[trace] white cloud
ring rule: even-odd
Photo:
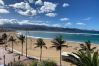
[[[18,21],[20,20],[14,19],[0,19],[0,25],[8,24],[17,25],[43,25],[51,27],[62,27],[62,25],[60,24],[50,24],[46,21],[36,21],[24,20]]]
[[[30,4],[31,3],[34,3],[34,0],[28,0]]]
[[[58,24],[53,24],[50,26],[55,27],[62,27],[62,25]]]
[[[9,5],[10,6],[17,9],[28,10],[26,9],[31,9],[30,5],[28,4],[30,3],[21,2],[19,3],[17,3]]]
[[[18,24],[16,19],[0,19],[0,25],[7,24]]]
[[[0,0],[0,13],[9,13],[9,11],[5,8],[5,4],[4,4],[3,0]]]
[[[54,13],[47,13],[46,16],[53,17],[54,17],[58,14]]]
[[[32,8],[28,2],[22,2],[9,5],[9,6],[14,8],[16,12],[22,15],[29,16],[34,16],[38,14],[39,13],[43,13],[47,16],[51,17],[55,17],[56,15],[56,13],[51,13],[54,12],[56,10],[57,4],[55,4],[51,2],[44,2],[43,4],[42,0],[38,0],[36,1],[35,1],[35,5],[40,5],[42,6],[38,9],[34,9],[33,6]],[[33,1],[34,1],[34,0],[33,0]]]
[[[42,0],[38,0],[34,3],[37,5],[43,5],[43,4]]]
[[[76,23],[76,25],[80,25],[85,26],[87,24],[80,22],[78,23]]]
[[[66,7],[71,6],[67,3],[65,3],[61,6]]]
[[[4,5],[4,4],[3,0],[0,0],[0,5]]]
[[[21,2],[19,3],[17,3],[9,5],[10,6],[16,9],[17,12],[22,15],[29,16],[35,16],[37,13],[37,11],[30,6],[29,3]]]
[[[22,15],[29,16],[34,16],[38,13],[37,12],[36,10],[25,10],[27,11],[18,10],[17,12]]]
[[[92,17],[88,17],[82,20],[87,20],[87,21],[92,19],[90,18]]]
[[[59,20],[64,21],[68,21],[70,19],[68,18],[62,18]]]
[[[0,9],[0,13],[8,13],[10,12],[6,9]]]
[[[51,2],[44,2],[44,4],[40,9],[40,13],[45,13],[52,12],[56,10],[57,4],[55,4]]]
[[[65,26],[69,26],[73,24],[71,22],[67,22],[66,24],[65,22]]]

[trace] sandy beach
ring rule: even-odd
[[[47,47],[49,48],[47,49],[43,48],[42,60],[43,59],[49,59],[54,61],[58,63],[59,65],[59,51],[58,51],[54,48],[50,48],[52,45],[51,41],[53,40],[51,39],[44,39],[44,43],[45,42]],[[28,42],[28,55],[32,56],[37,57],[39,58],[40,52],[40,48],[34,48],[35,46],[34,42],[35,44],[37,39],[38,38],[28,38],[27,42],[28,40],[27,44]],[[81,47],[79,46],[80,42],[66,41],[66,43],[64,43],[70,47],[66,48],[64,48],[63,47],[62,52],[77,52],[77,50]],[[17,34],[14,32],[9,32],[6,34],[14,36],[17,40],[18,41],[14,43],[14,49],[20,51],[21,53],[21,46],[22,46],[18,39],[16,37]],[[62,62],[62,66],[71,66],[71,63],[70,63],[63,61]],[[23,46],[24,51],[24,55],[26,52],[26,43],[24,43],[24,48]],[[97,44],[92,44],[92,46],[99,48],[99,45]],[[10,42],[6,44],[8,44],[8,47],[11,47],[11,43]],[[73,64],[72,66],[74,66]]]

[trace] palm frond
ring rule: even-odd
[[[47,49],[47,46],[43,46],[43,47]]]
[[[64,47],[68,47],[65,45],[64,46],[65,41],[64,41],[62,36],[60,35],[61,36],[57,36],[53,39],[52,44],[53,42],[52,47],[54,47],[58,50],[61,50],[63,46]]]
[[[37,38],[37,43],[33,43],[39,47],[43,47],[44,46],[45,48],[46,44],[43,40],[44,39],[39,38],[38,40]]]

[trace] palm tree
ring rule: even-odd
[[[93,51],[97,48],[96,47],[92,47],[92,45],[90,41],[89,40],[87,41],[83,44],[80,44],[81,49],[78,50],[81,51],[88,53],[86,52],[92,52],[90,53],[95,52]]]
[[[2,38],[5,44],[5,49],[6,51],[6,47],[7,37],[8,37],[6,33],[4,33],[3,35],[2,33]]]
[[[17,40],[13,38],[15,37],[11,36],[8,41],[11,41],[12,43],[12,54],[13,52],[13,43]]]
[[[23,54],[23,44],[25,41],[25,36],[23,35],[21,35],[17,38],[21,41],[22,47],[22,56]]]
[[[57,51],[58,49],[60,52],[60,66],[62,66],[61,61],[62,57],[61,56],[61,52],[63,47],[67,47],[69,46],[65,45],[64,46],[65,40],[62,39],[64,38],[60,35],[61,36],[56,36],[56,38],[52,41],[53,45],[52,47],[51,45],[51,48],[55,47]]]
[[[99,55],[97,49],[96,51],[93,49],[96,49],[96,47],[91,47],[91,42],[90,41],[86,41],[85,44],[81,44],[80,47],[82,49],[78,50],[78,52],[72,54],[76,54],[74,55],[69,54],[69,56],[71,56],[74,60],[75,58],[75,61],[71,61],[71,58],[70,61],[67,62],[69,62],[76,65],[77,66],[99,66]]]
[[[37,38],[37,43],[34,44],[36,45],[35,48],[39,47],[40,49],[40,60],[41,62],[42,54],[42,49],[43,47],[47,49],[46,44],[43,40],[44,39],[39,38],[38,40]]]
[[[74,59],[76,60],[72,62],[71,61],[67,61],[77,66],[99,66],[99,56],[98,51],[96,51],[92,53],[91,52],[85,53],[81,51],[76,52],[78,53],[73,53],[77,56],[71,55],[70,56]],[[78,57],[78,58],[77,59],[77,57]],[[70,60],[71,60],[71,59],[70,58]]]

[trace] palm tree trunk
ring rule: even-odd
[[[6,49],[6,43],[7,39],[4,40],[5,44],[5,51]]]
[[[42,54],[42,48],[40,48],[40,60],[41,62]]]
[[[62,58],[61,53],[61,49],[60,52],[60,66],[62,66],[61,61]]]
[[[23,42],[22,44],[22,56],[23,54]]]
[[[13,40],[12,42],[12,54],[13,52]]]
[[[5,55],[3,56],[4,60],[4,66],[6,65],[5,62]]]

